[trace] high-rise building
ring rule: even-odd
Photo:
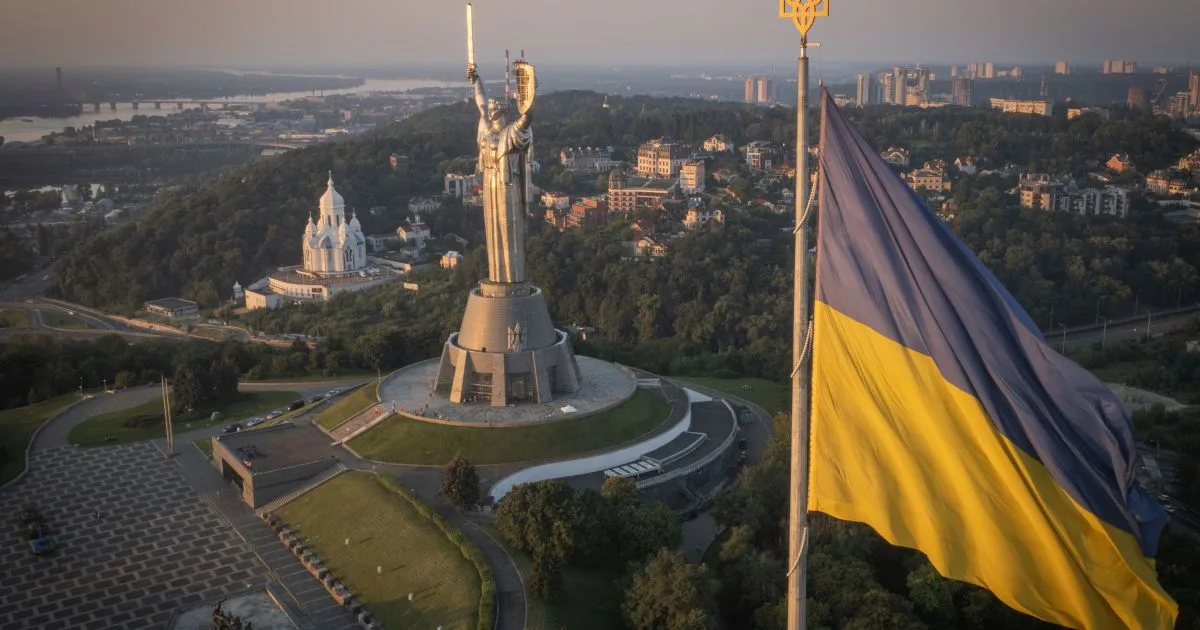
[[[1200,108],[1200,70],[1192,70],[1189,75],[1189,103],[1192,108]]]
[[[1136,61],[1118,59],[1113,60],[1105,60],[1102,70],[1104,74],[1131,74],[1136,72],[1137,65]]]
[[[755,77],[747,77],[745,81],[744,96],[745,103],[756,103],[755,81]]]
[[[953,64],[950,68],[950,76],[952,79],[957,77],[959,72],[958,70],[958,66]]]
[[[892,83],[893,87],[893,99],[891,103],[902,106],[906,104],[907,88],[907,74],[904,68],[900,67],[894,67],[892,71],[893,77]]]
[[[931,71],[927,68],[921,68],[917,67],[914,72],[916,79],[916,87],[921,94],[927,96],[929,92],[929,85],[932,79]]]
[[[958,77],[952,80],[952,101],[954,105],[967,107],[972,105],[972,91],[973,83],[972,79],[965,77]]]
[[[995,78],[995,65],[993,61],[988,61],[981,64],[983,65],[982,74],[984,79],[991,79]]]
[[[878,75],[878,83],[877,102],[883,104],[894,103],[893,90],[894,75],[890,72],[884,72]]]
[[[873,93],[874,89],[872,76],[868,73],[863,73],[858,75],[857,80],[857,96],[856,100],[859,108],[873,103]]]
[[[1144,88],[1136,86],[1130,86],[1128,91],[1127,106],[1133,110],[1148,111],[1150,108],[1146,92]]]
[[[1071,68],[1069,62],[1065,60],[1061,60],[1056,62],[1054,70],[1055,74],[1063,75],[1067,75],[1071,74]]]
[[[769,103],[773,100],[771,95],[772,91],[772,79],[768,77],[760,77],[757,78],[757,101],[760,103]]]
[[[1188,114],[1190,98],[1189,92],[1179,92],[1167,100],[1165,111],[1167,115],[1175,117],[1184,117]]]

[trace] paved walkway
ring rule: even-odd
[[[15,486],[0,493],[0,513],[4,517],[0,542],[0,565],[5,569],[0,580],[0,628],[160,628],[177,608],[196,605],[267,582],[269,572],[255,559],[248,546],[194,495],[172,464],[150,443],[143,443],[88,449],[61,446],[32,453],[30,472]],[[34,556],[20,532],[17,517],[26,505],[35,505],[45,518],[58,547],[51,555]]]

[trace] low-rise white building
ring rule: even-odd
[[[691,231],[705,226],[711,221],[715,222],[720,225],[724,225],[725,219],[723,211],[719,209],[711,209],[702,204],[698,204],[689,208],[685,216],[683,223],[683,227],[687,230]]]
[[[560,153],[560,162],[563,167],[572,170],[597,173],[610,171],[620,163],[611,159],[613,147],[577,147],[575,148],[563,149]]]
[[[444,195],[461,199],[472,195],[473,190],[480,186],[479,174],[463,174],[447,173],[444,177]]]
[[[448,251],[440,258],[440,267],[447,269],[453,269],[458,267],[461,263],[463,259],[463,255],[456,251]]]
[[[419,197],[408,200],[408,210],[414,214],[432,214],[441,209],[441,201],[436,199]]]
[[[727,139],[724,134],[717,134],[705,140],[702,146],[704,151],[712,153],[722,153],[733,152],[736,148],[733,142]]]

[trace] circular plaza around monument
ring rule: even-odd
[[[559,393],[550,402],[513,404],[505,406],[493,406],[487,402],[453,403],[445,392],[437,392],[436,383],[439,360],[433,359],[406,366],[385,378],[379,386],[379,399],[387,408],[395,404],[395,412],[411,419],[449,425],[477,427],[510,427],[578,419],[610,409],[629,400],[637,390],[638,378],[628,367],[579,355],[580,388],[575,392]]]

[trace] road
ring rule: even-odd
[[[69,444],[67,437],[71,429],[94,416],[130,408],[160,397],[161,392],[157,384],[133,388],[112,394],[98,394],[68,409],[43,426],[33,442],[31,450],[43,450]],[[239,391],[295,391],[306,399],[334,388],[344,389],[364,383],[364,378],[338,380],[282,383],[239,383]],[[224,429],[220,425],[179,435],[178,439],[181,445],[188,436],[195,434],[192,441],[220,433]],[[230,421],[242,421],[246,418],[230,418]]]
[[[1147,333],[1147,319],[1143,317],[1133,322],[1128,322],[1074,332],[1067,331],[1066,340],[1067,352],[1090,349],[1096,345],[1118,343],[1144,338]],[[1156,336],[1181,329],[1196,316],[1196,312],[1186,312],[1149,318],[1149,328],[1151,336]],[[1057,350],[1062,351],[1063,338],[1061,334],[1045,333],[1047,342]]]

